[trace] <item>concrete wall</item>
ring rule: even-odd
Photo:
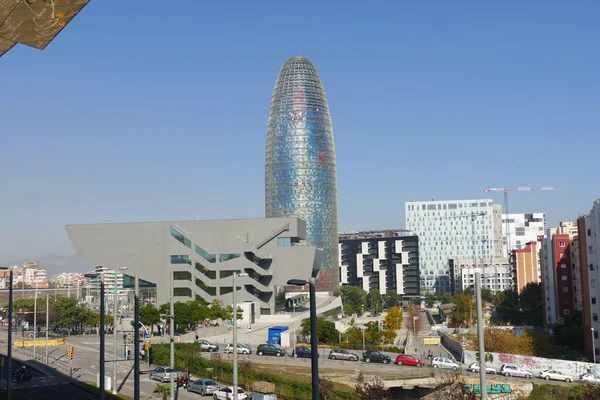
[[[438,334],[441,338],[441,342],[442,346],[454,356],[456,360],[460,362],[462,360],[463,350],[462,346],[460,342],[452,338],[446,333],[438,329]]]
[[[559,371],[574,378],[578,378],[582,373],[587,373],[590,368],[593,368],[593,363],[570,361],[518,355],[499,353],[486,353],[487,364],[499,370],[502,364],[514,364],[522,368],[531,372],[537,377],[541,371],[548,369],[554,369]],[[477,361],[476,355],[478,352],[470,350],[464,350],[464,361],[467,365]]]

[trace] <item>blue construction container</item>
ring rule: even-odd
[[[281,333],[288,330],[290,328],[287,326],[275,326],[268,329],[268,343],[270,344],[274,344],[281,345]]]

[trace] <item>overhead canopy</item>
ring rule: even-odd
[[[43,50],[90,0],[0,0],[0,57],[12,48],[15,44],[19,43]]]

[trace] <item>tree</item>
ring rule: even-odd
[[[445,291],[437,291],[436,294],[436,298],[443,304],[448,304],[452,302],[452,296],[449,292]]]
[[[529,356],[534,356],[534,351],[533,338],[528,330],[523,330],[519,336],[512,329],[499,327],[485,328],[484,340],[485,350],[489,352],[524,355]],[[476,337],[475,342],[475,346],[478,347],[478,342]]]
[[[334,398],[334,386],[332,381],[324,378],[319,378],[319,399],[322,400],[330,400]]]
[[[340,290],[341,295],[344,306],[344,313],[347,315],[351,315],[355,313],[361,314],[361,306],[365,305],[366,301],[366,292],[359,287],[355,286],[342,286]]]
[[[567,346],[577,350],[583,350],[583,341],[580,339],[584,336],[583,329],[583,322],[581,312],[576,312],[566,318],[558,318],[552,327],[556,343],[561,346]]]
[[[519,303],[521,310],[524,324],[532,326],[543,326],[543,309],[542,288],[540,283],[528,283],[523,289],[519,297]]]
[[[386,308],[390,309],[389,308],[400,305],[400,296],[398,295],[396,290],[387,290],[385,295],[384,293],[383,298],[383,300],[385,304]]]
[[[463,289],[463,294],[468,295],[472,297],[474,294],[473,289],[469,287],[464,290]]]
[[[361,400],[371,400],[375,399],[386,400],[391,400],[391,394],[389,389],[385,385],[382,381],[377,378],[376,379],[366,382],[356,384],[355,389],[355,393],[359,396]]]
[[[159,324],[161,320],[159,310],[151,304],[146,303],[139,308],[139,319],[141,323],[148,327],[150,327],[150,331],[153,332],[154,330],[154,325]]]
[[[189,304],[186,302],[175,302],[174,305],[174,321],[178,328],[179,329],[184,328],[193,323],[192,315]]]
[[[494,321],[505,324],[521,325],[524,320],[520,302],[519,295],[515,290],[507,290],[500,293],[496,296],[494,303],[496,306],[495,312],[493,318]]]
[[[454,307],[452,313],[452,318],[449,326],[454,327],[470,327],[471,325],[472,316],[476,314],[475,307],[472,296],[465,294],[456,294],[453,298]]]
[[[427,293],[425,297],[425,304],[427,308],[432,308],[434,305],[436,299],[432,293]]]
[[[339,331],[335,328],[335,324],[333,322],[325,320],[324,318],[318,316],[317,321],[317,336],[318,342],[323,343],[334,343],[339,341]],[[302,321],[301,326],[302,329],[301,334],[308,337],[311,333],[311,323],[310,318],[307,318]]]
[[[480,395],[475,393],[471,386],[467,386],[461,376],[457,374],[455,374],[445,376],[442,380],[441,388],[437,391],[431,394],[432,399],[439,400],[476,400],[480,398]]]
[[[389,308],[387,314],[385,318],[385,325],[388,330],[397,330],[401,329],[403,321],[403,314],[402,310],[398,305],[393,307]]]
[[[487,302],[489,303],[493,303],[494,301],[494,296],[492,291],[488,288],[482,288],[481,291],[481,296],[482,300]]]
[[[421,328],[420,313],[419,306],[413,303],[408,306],[407,313],[407,318],[405,322],[405,326],[410,332],[414,332],[414,334],[418,334]]]
[[[396,336],[395,330],[391,329],[382,329],[382,327],[378,321],[372,321],[365,324],[365,338],[367,342],[380,345],[383,344],[393,344]]]
[[[383,308],[382,305],[382,298],[380,293],[379,290],[373,289],[367,294],[366,299],[366,307],[367,309],[372,311],[373,314],[380,314]]]
[[[153,391],[153,393],[158,393],[156,394],[162,395],[162,399],[165,400],[170,396],[170,385],[166,384],[157,384]]]

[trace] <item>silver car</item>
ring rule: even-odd
[[[507,377],[514,376],[519,377],[523,377],[529,379],[531,379],[533,375],[531,372],[520,368],[515,365],[511,364],[503,364],[500,369],[500,373]]]
[[[572,378],[559,371],[555,370],[545,370],[540,372],[540,378],[547,380],[556,380],[563,381],[568,383],[572,381]]]
[[[189,383],[187,389],[188,392],[193,392],[201,394],[202,396],[211,395],[223,387],[212,379],[198,379]]]
[[[200,340],[196,343],[199,343],[201,346],[201,350],[203,351],[214,352],[219,350],[219,346],[216,344],[210,343],[209,341],[205,340]]]
[[[178,372],[173,369],[167,366],[159,366],[154,369],[150,374],[150,379],[158,380],[162,383],[170,381],[172,374],[174,380],[178,380]]]
[[[351,353],[344,349],[332,349],[329,354],[328,358],[332,360],[336,360],[337,359],[342,360],[357,361],[359,360],[359,356],[355,353]]]
[[[237,353],[239,354],[243,354],[247,355],[252,353],[251,349],[247,346],[238,343],[237,346]],[[234,347],[233,344],[227,344],[224,351],[228,354],[233,352]]]

